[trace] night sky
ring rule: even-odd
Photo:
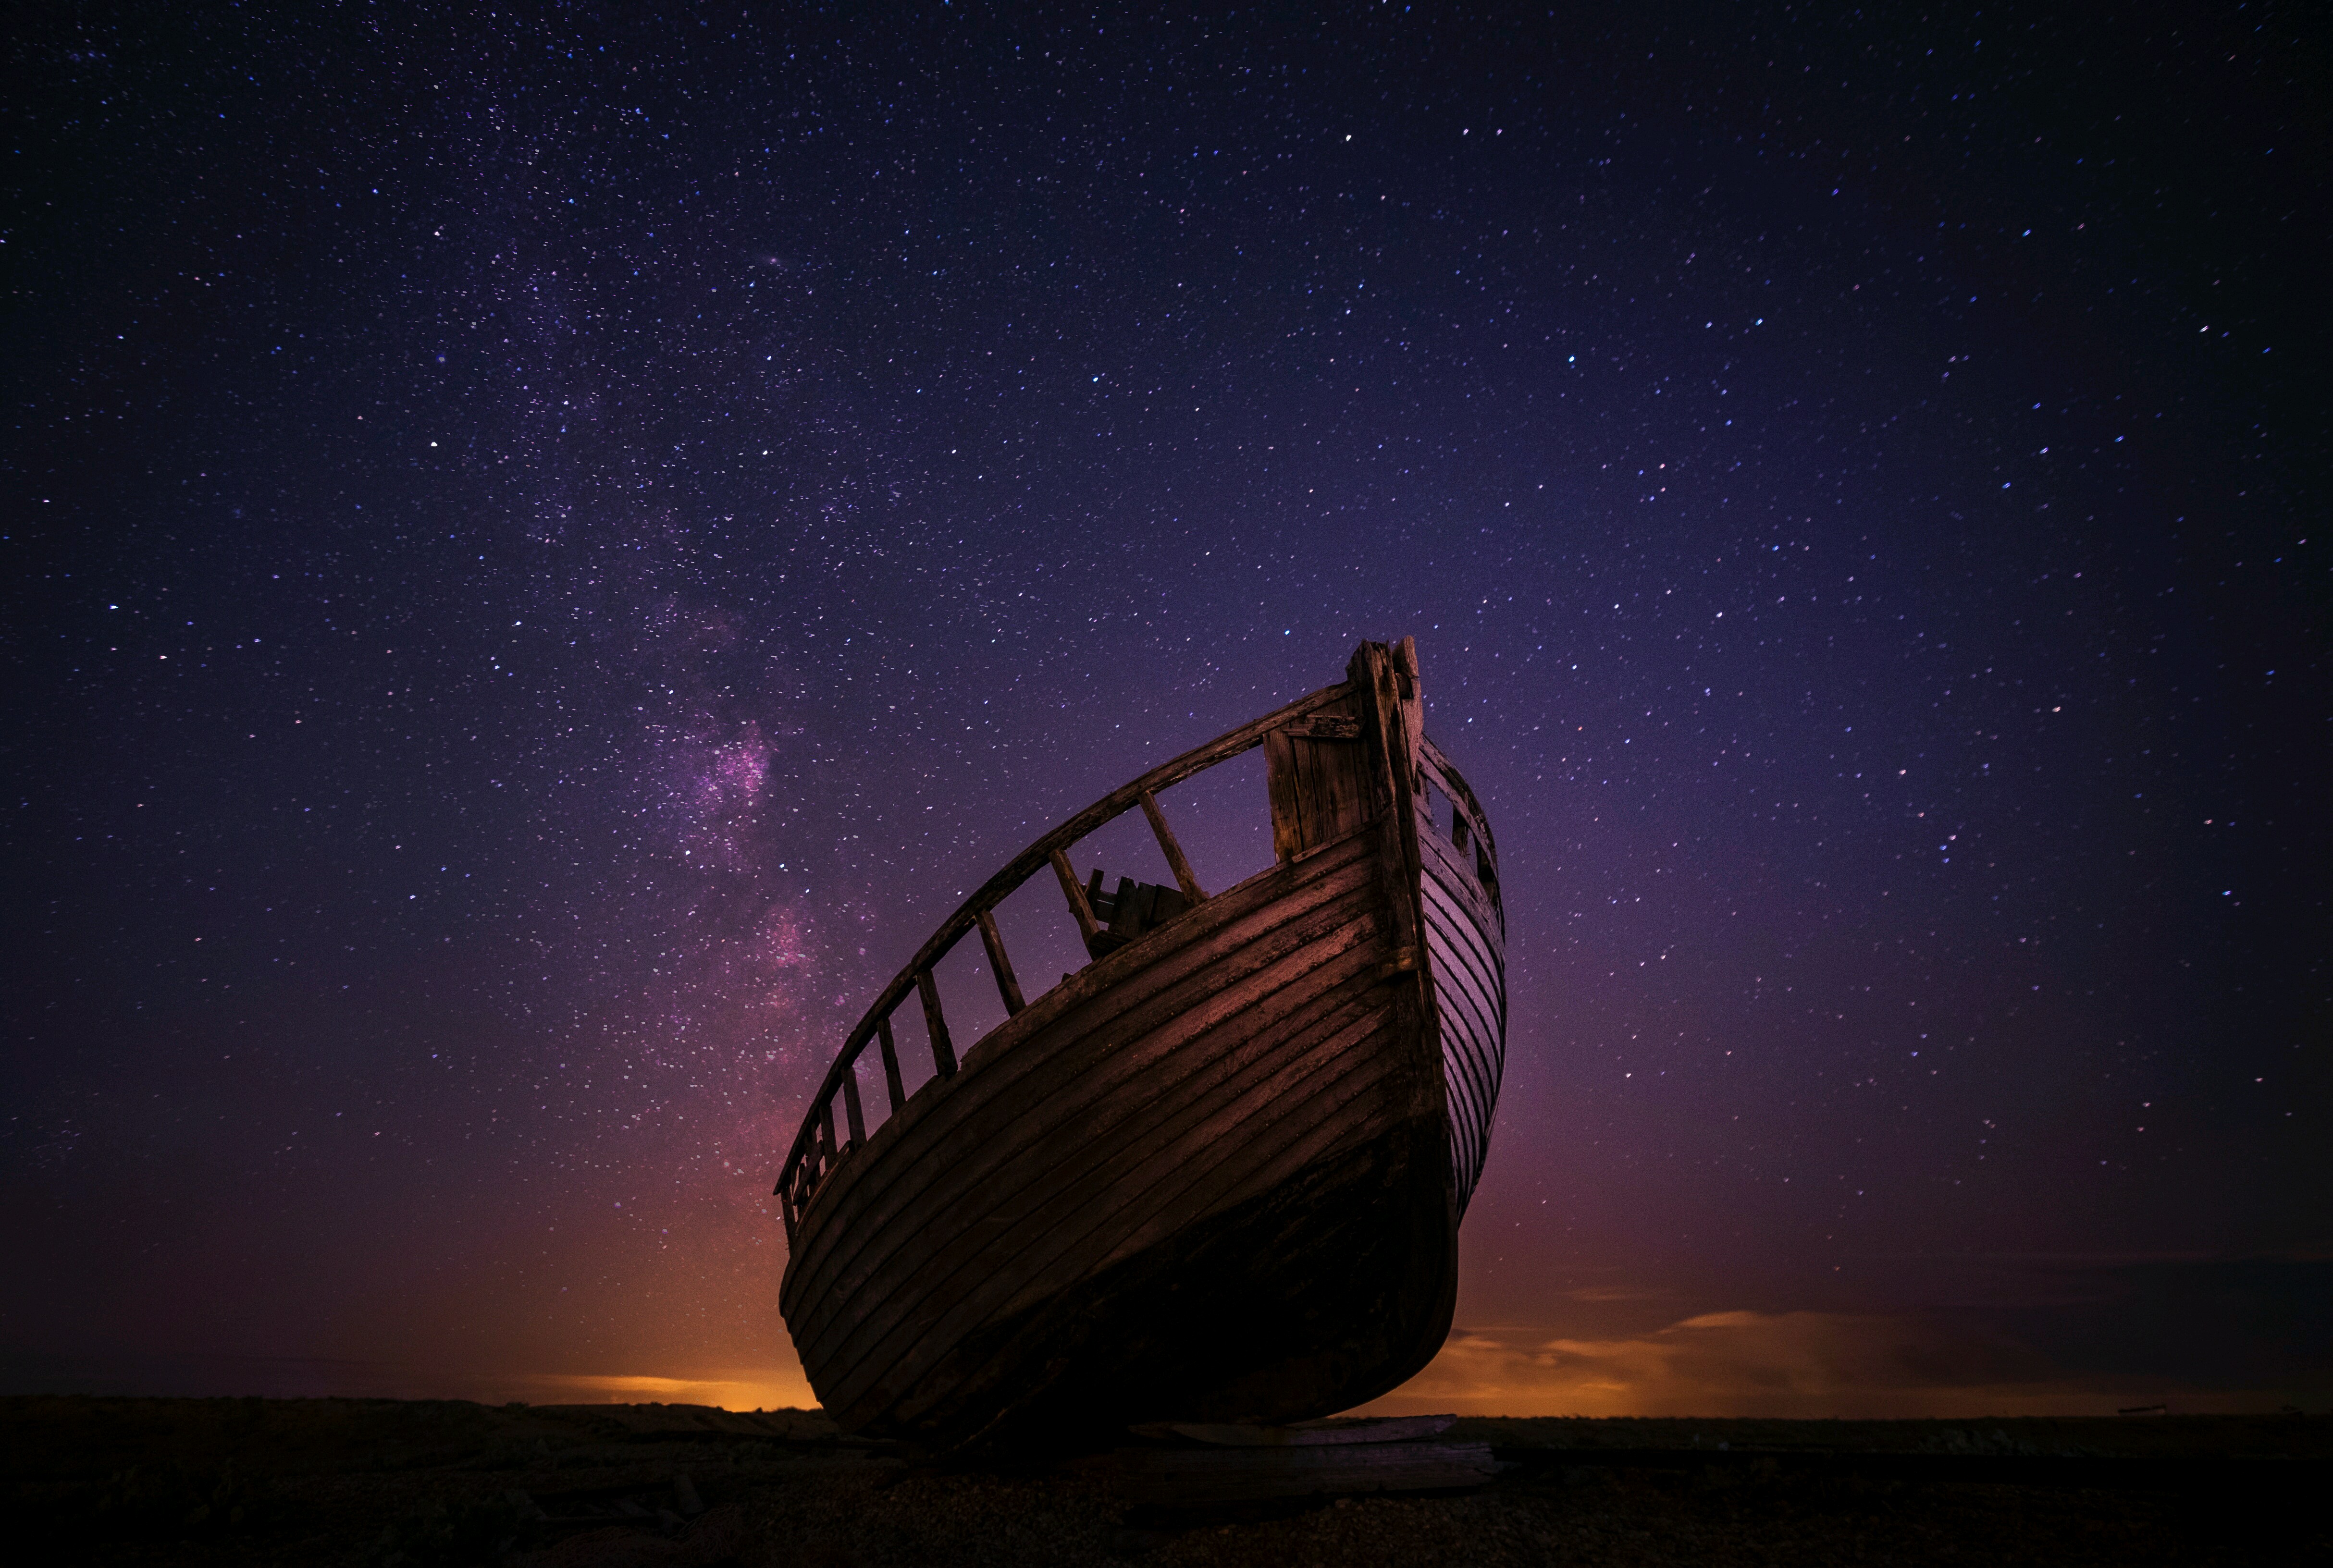
[[[1397,3],[1143,14],[986,7],[50,7],[11,24],[5,110],[7,1042],[0,1110],[0,1379],[11,1389],[811,1402],[775,1305],[785,1242],[769,1192],[809,1091],[867,999],[966,892],[1050,825],[1155,762],[1340,675],[1358,640],[1417,637],[1430,725],[1493,813],[1511,927],[1509,1073],[1445,1355],[1385,1408],[1810,1414],[2253,1408],[2333,1399],[2328,926],[2326,43],[2315,7],[2261,4],[1853,14],[1839,7],[1601,5],[1491,14]],[[1211,889],[1269,860],[1260,762],[1166,798]],[[1033,990],[1067,923],[1042,884],[1006,926]],[[1140,820],[1078,861],[1128,870]]]

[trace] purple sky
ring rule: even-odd
[[[859,1009],[960,896],[1047,827],[1149,764],[1338,676],[1358,639],[1417,637],[1435,732],[1493,813],[1512,929],[1509,1074],[1484,1184],[1464,1233],[1460,1334],[1408,1399],[1474,1408],[1900,1412],[2329,1398],[2324,329],[2324,37],[2299,7],[2122,7],[2109,33],[2019,6],[1914,24],[1765,6],[1611,8],[1570,22],[1421,6],[1083,17],[949,4],[844,19],[782,7],[74,12],[16,27],[5,210],[10,942],[0,1365],[12,1387],[807,1400],[775,1305],[784,1241],[767,1194],[807,1093]],[[1268,856],[1261,780],[1229,778],[1168,801],[1212,888]]]

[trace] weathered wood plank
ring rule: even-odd
[[[1026,1005],[1005,949],[993,911],[984,910],[978,913],[977,924],[1001,999],[1009,1017],[1018,1015]]]
[[[1504,934],[1503,916],[1484,889],[1470,863],[1459,857],[1447,839],[1437,834],[1421,832],[1418,837],[1422,862],[1429,876],[1441,883],[1445,890],[1469,910],[1471,922],[1487,933]]]
[[[1137,1231],[1090,1268],[1056,1273],[1052,1297],[1029,1294],[985,1320],[973,1339],[983,1347],[973,1356],[944,1359],[891,1407],[898,1420],[915,1425],[975,1400],[1023,1400],[1028,1372],[1042,1366],[1055,1331],[1047,1326],[1046,1302],[1077,1296],[1109,1273],[1152,1257],[1160,1286],[1176,1276],[1172,1254],[1188,1228],[1177,1219],[1184,1209],[1222,1213],[1269,1201],[1301,1176],[1386,1141],[1355,1133],[1351,1112],[1358,1102],[1386,1103],[1384,1040],[1373,1037],[1352,1044],[1303,1085],[1301,1097],[1275,1099],[1312,1120],[1233,1140],[1242,1169],[1209,1170],[1203,1185],[1173,1196],[1144,1190],[1139,1199],[1147,1210]],[[1372,1399],[1424,1364],[1447,1328],[1447,1310],[1419,1321],[1414,1298],[1407,1312],[1389,1315],[1373,1309],[1332,1328],[1337,1305],[1368,1298],[1390,1305],[1386,1292],[1403,1293],[1410,1269],[1367,1280],[1347,1272],[1328,1301],[1329,1317],[1315,1320],[1316,1343],[1342,1343],[1352,1331],[1365,1339],[1395,1334],[1403,1343],[1387,1357],[1370,1356],[1369,1364],[1399,1368],[1388,1381],[1367,1374],[1358,1384],[1339,1376],[1291,1404],[1272,1405],[1285,1419],[1306,1410],[1335,1409]],[[1189,1382],[1153,1392],[1153,1409],[1177,1403],[1218,1420],[1251,1414],[1259,1408],[1245,1395],[1236,1406],[1211,1406],[1202,1395],[1212,1363],[1188,1367]],[[1264,1266],[1255,1283],[1265,1294],[1249,1298],[1250,1309],[1271,1298],[1269,1260],[1298,1242],[1295,1235],[1284,1233],[1253,1257]],[[1447,1280],[1451,1249],[1428,1244],[1445,1257],[1424,1271],[1426,1281]],[[1116,1305],[1106,1296],[1086,1298],[1084,1310],[1109,1316]],[[1440,1161],[1428,1160],[1427,1181],[1445,1181]],[[1139,1313],[1157,1301],[1147,1295],[1128,1304]],[[1372,1168],[1367,1158],[1344,1169],[1358,1175]]]
[[[1435,961],[1435,982],[1441,993],[1468,1012],[1471,1020],[1487,1036],[1503,1033],[1503,1021],[1493,999],[1502,988],[1487,979],[1479,966],[1478,953],[1464,928],[1453,929],[1438,909],[1433,909],[1428,921],[1429,949]]]
[[[929,1364],[932,1348],[949,1346],[979,1324],[1039,1302],[1111,1262],[1158,1245],[1197,1216],[1214,1213],[1250,1194],[1263,1194],[1338,1143],[1368,1136],[1370,1129],[1348,1114],[1353,1102],[1383,1088],[1388,1065],[1381,1053],[1359,1050],[1308,1052],[1238,1102],[1188,1131],[1164,1152],[1111,1184],[1105,1196],[1126,1206],[1113,1214],[1093,1214],[1073,1248],[1056,1253],[1048,1267],[1034,1273],[981,1271],[974,1292],[947,1301],[942,1316],[903,1324],[885,1352],[899,1355],[869,1387],[875,1404],[888,1403],[912,1384],[918,1363]]]
[[[905,1092],[889,1017],[886,1015],[878,1019],[878,1028],[881,1056],[892,1115],[896,1117],[906,1104],[907,1097]]]
[[[1367,779],[1366,749],[1356,740],[1299,739],[1292,742],[1299,765],[1299,792],[1304,815],[1306,846],[1330,840],[1366,823],[1370,817],[1370,792]]]
[[[1487,999],[1503,998],[1503,945],[1495,926],[1485,926],[1486,914],[1478,901],[1464,897],[1464,889],[1453,889],[1431,875],[1423,882],[1424,904],[1430,923],[1438,926],[1455,956],[1464,961],[1468,980]],[[1494,1009],[1496,1016],[1503,1018],[1503,1009]]]
[[[1012,1165],[963,1187],[947,1210],[900,1225],[888,1238],[892,1244],[851,1295],[864,1309],[833,1323],[842,1339],[814,1334],[803,1342],[805,1353],[847,1366],[884,1334],[886,1325],[944,1294],[951,1275],[971,1265],[992,1272],[1009,1262],[1022,1278],[1032,1267],[1019,1249],[1032,1245],[1059,1249],[1082,1234],[1068,1217],[1082,1212],[1098,1221],[1132,1200],[1165,1195],[1160,1181],[1182,1173],[1196,1152],[1200,1167],[1223,1164],[1223,1152],[1189,1144],[1207,1120],[1285,1089],[1305,1052],[1372,1026],[1370,1008],[1328,984],[1308,987],[1308,1002],[1264,1039],[1224,1037],[1214,1051],[1186,1044],[1170,1058],[1182,1071],[1167,1095],[1152,1095],[1139,1077],[1091,1095],[1062,1096],[1078,1113],[1061,1118],[1051,1138],[1022,1151]],[[999,1245],[998,1226],[1010,1227],[1020,1238]],[[920,1234],[938,1238],[937,1251],[917,1244]]]
[[[854,1070],[844,1074],[842,1083],[846,1101],[847,1126],[851,1148],[855,1149],[864,1144],[866,1137],[862,1107],[860,1102],[856,1074]]]
[[[1151,1044],[1195,1035],[1267,1002],[1260,989],[1302,970],[1304,949],[1353,919],[1363,865],[1350,861],[1294,894],[1250,906],[1236,921],[1217,919],[1244,901],[1219,900],[1206,909],[1170,955],[1121,975],[1118,984],[1054,1014],[1046,1028],[1007,1040],[1002,1028],[970,1057],[980,1088],[961,1100],[948,1093],[912,1104],[903,1117],[877,1133],[877,1153],[896,1128],[919,1144],[916,1182],[905,1181],[903,1168],[884,1159],[855,1163],[838,1190],[821,1200],[821,1235],[835,1238],[804,1249],[790,1263],[784,1292],[828,1293],[850,1274],[850,1255],[902,1225],[907,1206],[930,1201],[932,1193],[992,1181],[994,1169],[1046,1125],[1025,1115],[1025,1107],[1070,1093],[1077,1075],[1089,1071],[1131,1076],[1148,1069]],[[1334,944],[1316,955],[1323,964],[1334,960]],[[1222,968],[1224,951],[1237,955],[1232,968]],[[1052,999],[1048,997],[1023,1017],[1036,1016]]]
[[[1015,1081],[979,1100],[967,1100],[923,1131],[925,1183],[874,1195],[840,1230],[859,1239],[825,1256],[804,1253],[802,1286],[810,1294],[866,1304],[875,1299],[869,1279],[922,1229],[965,1231],[1032,1181],[1084,1182],[1063,1161],[1101,1119],[1132,1141],[1152,1109],[1195,1094],[1191,1079],[1211,1063],[1206,1041],[1233,1028],[1268,1046],[1288,1017],[1368,961],[1375,950],[1344,957],[1352,941],[1331,937],[1364,917],[1349,896],[1235,945],[1243,967],[1229,970],[1203,966],[1177,987],[1147,995],[1113,1018],[1069,1020],[1050,1040],[1024,1039],[1009,1056]],[[1033,1119],[1022,1108],[1032,1104],[1081,1109]],[[1001,1076],[1002,1058],[984,1071]]]
[[[1273,924],[1273,910],[1286,907],[1282,896],[1252,905],[1242,918],[1224,925],[1219,916],[1269,891],[1259,886],[1238,898],[1224,897],[1207,906],[1168,956],[1130,969],[1114,959],[1125,984],[1147,994],[1131,1014],[1105,1009],[1128,1006],[1114,986],[1108,1004],[1098,998],[1051,1019],[1090,1058],[1115,1064],[1115,1071],[1136,1071],[1142,1054],[1130,1046],[1129,1034],[1147,1034],[1194,1006],[1206,1006],[1210,1018],[1185,1023],[1222,1022],[1256,1001],[1214,968],[1228,953],[1251,966],[1287,961],[1317,938],[1320,919],[1345,919],[1324,904],[1295,924]],[[1024,1135],[1021,1109],[1032,1095],[1053,1095],[1057,1086],[1041,1090],[1025,1076],[1049,1059],[1033,1037],[1007,1024],[976,1052],[998,1052],[974,1101],[948,1104],[949,1128],[935,1124],[914,1134],[927,1149],[916,1167],[926,1184],[940,1189],[955,1180],[944,1172],[963,1157],[974,1157],[985,1172]],[[821,1231],[832,1227],[843,1256],[817,1246],[795,1256],[785,1286],[790,1312],[798,1287],[809,1296],[845,1288],[845,1279],[828,1272],[877,1229],[897,1222],[878,1212],[915,1200],[916,1189],[893,1185],[903,1167],[883,1159],[876,1167],[848,1168],[840,1187],[821,1193]],[[1296,903],[1311,902],[1322,886],[1363,886],[1365,845],[1355,839],[1318,863],[1326,884],[1302,885]],[[877,1190],[851,1193],[859,1169],[885,1171],[878,1185],[892,1185],[899,1196],[884,1202]],[[940,1101],[907,1110],[902,1127],[919,1127],[919,1117],[940,1111]],[[1075,980],[1078,986],[1104,967],[1098,963]],[[1032,1008],[1032,1016],[1053,999],[1050,996]]]
[[[1372,798],[1368,778],[1368,753],[1362,742],[1363,721],[1349,710],[1353,700],[1345,698],[1266,737],[1268,791],[1272,804],[1276,858],[1291,861],[1311,848],[1357,829],[1370,819]]]
[[[1195,905],[1205,900],[1205,895],[1182,848],[1167,823],[1155,795],[1146,789],[1139,797],[1139,801],[1160,847],[1186,899]]]
[[[1471,982],[1485,999],[1498,1004],[1485,1013],[1503,1028],[1504,1009],[1503,938],[1481,900],[1468,896],[1465,887],[1452,885],[1438,875],[1430,875],[1423,880],[1424,904],[1431,923],[1438,923],[1455,954],[1464,961]]]
[[[1495,1104],[1499,1086],[1500,1056],[1496,1033],[1479,1018],[1471,1002],[1445,991],[1439,998],[1443,1009],[1445,1073],[1447,1079],[1456,1069],[1474,1106],[1486,1107]],[[1452,1082],[1454,1094],[1461,1085]]]
[[[939,1192],[966,1192],[1003,1197],[1012,1184],[1004,1176],[994,1153],[1026,1137],[1026,1117],[1000,1127],[982,1127],[979,1122],[955,1131],[966,1136],[980,1162],[957,1174],[938,1147],[933,1149],[926,1171],[931,1171],[931,1185],[920,1194],[923,1208]],[[1154,1056],[1135,1041],[1127,1041],[1127,1033],[1135,1020],[1123,1018],[1116,1024],[1104,1024],[1084,1032],[1087,1052],[1097,1052],[1103,1064],[1137,1079],[1137,1095],[1147,1095],[1151,1099],[1182,1091],[1168,1080],[1140,1083],[1147,1058]],[[813,1296],[822,1292],[862,1303],[872,1299],[878,1291],[860,1271],[871,1265],[859,1265],[838,1276],[826,1267],[814,1268],[814,1281],[802,1281]],[[1243,1018],[1247,1027],[1254,1027],[1263,999],[1248,993],[1248,987],[1238,987],[1215,998],[1207,1011],[1219,1017],[1186,1020],[1186,1028],[1194,1022],[1205,1022],[1218,1028]],[[842,1232],[866,1237],[879,1233],[893,1240],[907,1233],[907,1225],[920,1225],[899,1215],[886,1225],[871,1225],[872,1215],[842,1228]],[[1310,947],[1318,946],[1318,937],[1304,931],[1294,931],[1285,935],[1288,952],[1280,963],[1301,966]],[[1042,1089],[1030,1082],[1012,1100],[1017,1104],[1028,1104],[1032,1094],[1042,1102],[1060,1102],[1065,1085],[1049,1085]],[[937,1218],[940,1232],[971,1228],[981,1207],[974,1207]],[[1187,1010],[1187,999],[1154,999],[1150,1006],[1169,1019],[1180,1010]],[[1032,1041],[1021,1041],[1009,1054],[1016,1066],[1042,1056]],[[1259,957],[1267,957],[1259,948],[1281,944],[1281,937],[1268,942],[1234,942],[1234,950]],[[1061,1158],[1057,1152],[1047,1152],[1035,1168],[1043,1172]],[[1186,1047],[1175,1042],[1168,1056],[1172,1062],[1184,1062]],[[806,1249],[801,1257],[803,1266],[818,1261]],[[1011,1107],[998,1102],[995,1110],[1004,1114]],[[1154,1061],[1147,1071],[1158,1071]],[[1158,1036],[1173,1042],[1175,1036]],[[924,1284],[928,1284],[928,1274],[924,1274]]]
[[[1028,1080],[1050,1061],[1033,1042],[1058,1030],[1063,1037],[1088,1040],[1093,1052],[1130,1061],[1115,1045],[1129,1029],[1146,1033],[1160,1019],[1225,990],[1233,977],[1215,969],[1226,953],[1238,953],[1243,972],[1266,965],[1312,938],[1318,922],[1343,920],[1328,907],[1359,888],[1366,846],[1358,841],[1328,849],[1301,872],[1271,871],[1214,900],[1149,951],[1100,960],[993,1032],[965,1059],[980,1087],[959,1104],[951,1094],[917,1099],[876,1134],[870,1161],[854,1161],[838,1188],[822,1199],[821,1233],[830,1226],[837,1243],[892,1224],[887,1192],[912,1194],[917,1187],[944,1181],[957,1149],[998,1152],[1022,1107],[1042,1092]],[[816,1242],[790,1259],[784,1293],[790,1304],[797,1287],[823,1292],[828,1283],[807,1277],[825,1249]],[[912,1135],[926,1148],[913,1167],[879,1158],[887,1144]],[[922,1131],[925,1119],[943,1114],[948,1126]]]
[[[1282,865],[1290,863],[1304,846],[1301,815],[1292,740],[1284,731],[1274,731],[1264,736],[1263,746],[1267,766],[1267,785],[1275,858]]]
[[[1462,1212],[1470,1200],[1489,1142],[1493,1104],[1483,1098],[1484,1083],[1495,1083],[1493,1072],[1462,1025],[1445,1018],[1443,1038],[1451,1154],[1458,1177],[1457,1200]]]
[[[886,1257],[867,1288],[871,1308],[866,1319],[833,1320],[805,1353],[836,1380],[857,1368],[871,1378],[885,1365],[911,1362],[914,1338],[899,1326],[961,1307],[988,1309],[1078,1275],[1120,1245],[1125,1229],[1199,1175],[1215,1172],[1231,1181],[1260,1151],[1218,1146],[1224,1122],[1254,1115],[1280,1095],[1312,1100],[1343,1066],[1367,1066],[1340,1061],[1373,1028],[1369,1009],[1345,1007],[1325,997],[1271,1043],[1245,1045],[1207,1061],[1181,1104],[1152,1103],[1116,1127],[1116,1136],[1088,1135],[1072,1147],[1047,1152],[1059,1161],[1061,1181],[1030,1183],[1027,1161],[1005,1173],[1016,1189],[1012,1200],[985,1212],[971,1231],[926,1227],[937,1248],[905,1245]],[[1299,1105],[1305,1117],[1334,1116],[1333,1102]],[[837,1382],[838,1396],[852,1385]]]
[[[994,1214],[1017,1212],[1051,1190],[1089,1192],[1096,1180],[1088,1166],[1122,1153],[1138,1155],[1149,1133],[1186,1105],[1201,1104],[1231,1076],[1281,1047],[1316,1018],[1367,1011],[1368,998],[1349,992],[1351,977],[1375,955],[1374,941],[1358,933],[1349,941],[1298,946],[1217,999],[1217,1016],[1179,1028],[1172,1022],[1147,1031],[1110,1028],[1100,1040],[1066,1041],[1054,1056],[1058,1069],[1030,1084],[1031,1097],[1061,1109],[1042,1123],[1025,1116],[999,1129],[985,1117],[947,1130],[950,1143],[971,1143],[930,1186],[880,1208],[880,1223],[866,1226],[879,1243],[819,1264],[814,1277],[830,1292],[871,1312],[888,1288],[874,1284],[877,1276],[915,1252],[915,1235],[968,1236]],[[935,1272],[920,1266],[908,1270],[917,1290],[937,1287]],[[803,1344],[822,1343],[821,1315],[811,1315]]]
[[[1102,930],[1088,898],[1085,887],[1079,883],[1066,853],[1056,848],[1050,856],[1050,861],[1059,879],[1070,912],[1079,927],[1081,940],[1090,951],[1094,939]]]
[[[903,1320],[964,1295],[952,1279],[978,1288],[981,1274],[1009,1264],[1026,1280],[1044,1258],[1056,1257],[1093,1227],[1144,1196],[1191,1158],[1186,1147],[1196,1126],[1277,1083],[1284,1088],[1308,1052],[1370,1025],[1368,1008],[1347,1006],[1324,991],[1266,1040],[1183,1053],[1196,1064],[1183,1076],[1178,1095],[1123,1104],[1140,1088],[1117,1085],[1109,1097],[1084,1103],[1090,1113],[1066,1119],[1043,1147],[1031,1149],[995,1174],[993,1185],[1006,1195],[996,1205],[981,1205],[987,1188],[969,1188],[961,1195],[974,1201],[902,1231],[860,1281],[866,1312],[828,1316],[803,1343],[806,1354],[838,1372],[856,1365]],[[1050,1163],[1059,1178],[1037,1181]]]
[[[1380,1075],[1354,1042],[1367,1037],[1370,1019],[1360,1016],[1329,1036],[1309,1029],[1274,1052],[1243,1063],[1205,1104],[1181,1109],[1126,1148],[1094,1142],[1097,1158],[1080,1184],[1047,1190],[1037,1207],[1002,1226],[991,1245],[954,1245],[930,1267],[948,1269],[957,1286],[892,1304],[879,1323],[859,1325],[826,1367],[841,1401],[880,1382],[895,1392],[916,1383],[979,1324],[1039,1303],[1138,1245],[1142,1229],[1186,1210],[1202,1216],[1270,1187],[1259,1171],[1282,1147],[1271,1139],[1225,1137],[1278,1106],[1293,1110],[1299,1119],[1282,1130],[1291,1135],[1317,1123],[1344,1123],[1343,1107]]]
[[[1446,1122],[1447,1109],[1431,980],[1431,960],[1422,938],[1421,870],[1417,815],[1412,791],[1422,725],[1422,694],[1412,655],[1364,642],[1349,665],[1354,703],[1363,718],[1374,808],[1384,828],[1376,834],[1378,871],[1392,918],[1396,949],[1421,955],[1416,970],[1395,986],[1396,1030],[1414,1053],[1410,1066],[1417,1115]]]
[[[1445,1071],[1455,1060],[1471,1077],[1470,1092],[1478,1106],[1494,1103],[1496,1093],[1494,1033],[1477,1014],[1472,1002],[1441,988],[1447,982],[1436,980],[1444,1013]]]
[[[916,982],[920,998],[936,1074],[944,1078],[953,1076],[957,1069],[957,1061],[945,1019],[934,974],[927,969],[917,972]]]
[[[1431,852],[1422,886],[1435,978],[1457,1201],[1462,1213],[1469,1202],[1487,1156],[1492,1123],[1503,1070],[1504,987],[1496,931],[1477,924],[1478,902],[1463,898],[1467,890]]]
[[[1345,713],[1318,712],[1289,722],[1283,731],[1291,736],[1329,741],[1359,741],[1363,733],[1359,718]]]

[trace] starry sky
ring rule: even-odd
[[[1435,732],[1493,814],[1510,921],[1510,1066],[1448,1350],[1384,1408],[1838,1414],[2246,1407],[2333,1398],[2333,1174],[2328,1171],[2326,328],[2322,16],[2283,4],[1848,11],[1765,4],[1486,11],[1402,3],[1101,13],[966,5],[55,7],[12,25],[5,182],[7,1048],[0,1060],[0,1372],[13,1389],[810,1401],[775,1306],[785,1243],[768,1193],[810,1088],[866,1000],[967,891],[1047,827],[1146,767],[1340,674],[1357,640],[1416,636]],[[1269,860],[1260,765],[1178,789],[1166,803],[1211,888]],[[1043,887],[1006,931],[1042,981],[1064,923]],[[1131,866],[1139,822],[1080,858]]]

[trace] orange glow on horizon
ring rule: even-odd
[[[2276,1391],[2232,1392],[2069,1375],[2022,1347],[1961,1336],[1916,1318],[1805,1312],[1773,1314],[1732,1311],[1697,1315],[1653,1331],[1595,1339],[1567,1337],[1539,1326],[1502,1325],[1455,1329],[1441,1353],[1416,1378],[1356,1413],[1394,1415],[1446,1411],[1509,1416],[1905,1419],[2111,1415],[2120,1409],[2169,1400],[2192,1413],[2273,1409]]]
[[[530,1373],[514,1381],[533,1391],[526,1397],[529,1403],[655,1403],[702,1405],[734,1410],[817,1408],[818,1400],[798,1371],[790,1374],[773,1369],[754,1369],[689,1378],[633,1373]]]

